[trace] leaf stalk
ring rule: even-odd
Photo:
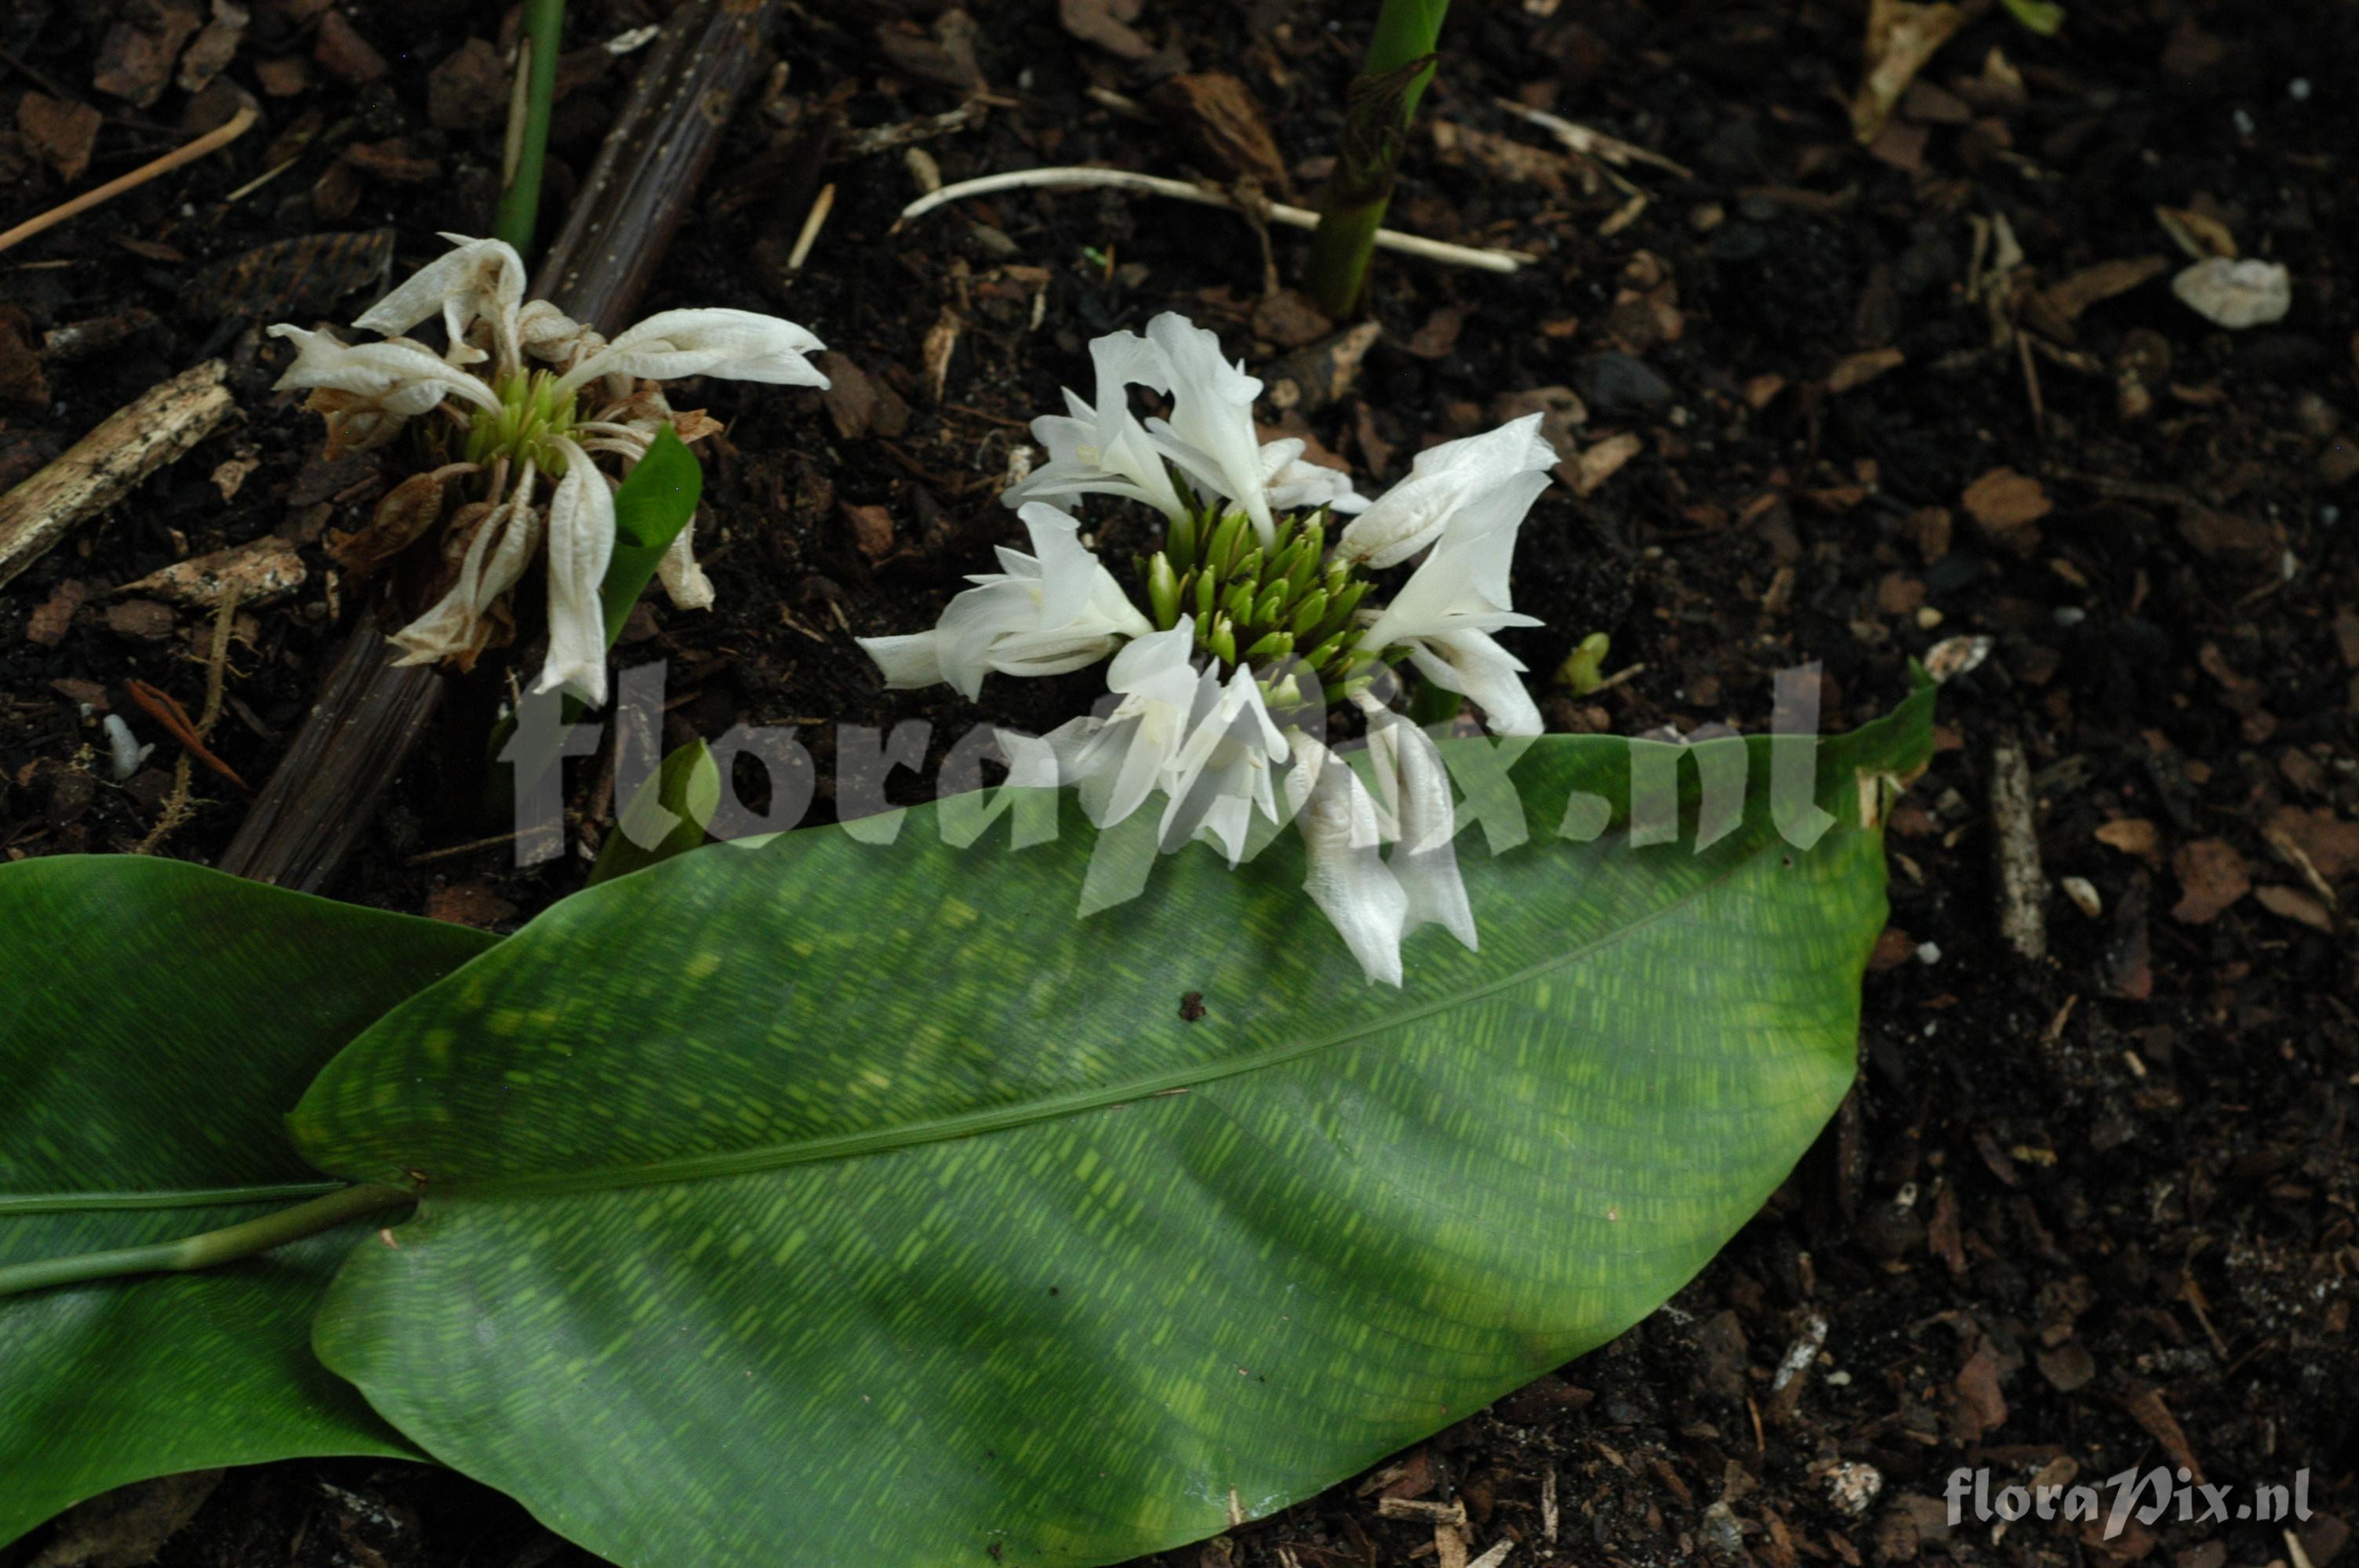
[[[418,1194],[411,1188],[378,1184],[349,1185],[301,1204],[229,1227],[168,1241],[0,1266],[0,1297],[58,1286],[144,1273],[195,1271],[230,1262],[336,1227],[362,1216],[413,1203]]]

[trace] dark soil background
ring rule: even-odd
[[[1480,1556],[1610,1564],[1963,1562],[2078,1567],[2328,1568],[2354,1498],[2354,953],[2345,910],[2359,868],[2359,600],[2353,504],[2359,12],[2338,5],[2075,0],[2053,38],[1977,0],[1872,146],[1850,134],[1865,18],[1861,4],[1460,0],[1393,214],[1398,228],[1542,257],[1513,278],[1385,260],[1370,302],[1383,332],[1342,392],[1270,412],[1379,490],[1426,444],[1539,406],[1568,460],[1522,535],[1516,599],[1549,625],[1513,638],[1558,730],[1767,725],[1775,670],[1823,660],[1832,729],[1874,716],[1906,692],[1907,661],[1959,634],[1991,637],[1988,660],[1944,687],[1940,752],[1892,822],[1892,924],[1869,979],[1859,1087],[1784,1191],[1692,1286],[1626,1336],[1332,1493],[1164,1562],[1337,1568]],[[1373,5],[1321,0],[1016,3],[788,5],[773,71],[744,109],[645,308],[717,303],[784,312],[828,341],[833,395],[712,384],[675,396],[729,422],[707,450],[712,613],[642,610],[624,663],[669,662],[672,740],[749,722],[937,720],[942,745],[979,717],[1045,727],[1085,705],[1096,684],[991,682],[986,703],[881,691],[851,634],[917,630],[1016,526],[995,500],[1030,418],[1086,377],[1090,337],[1181,308],[1265,372],[1334,330],[1293,293],[1304,242],[1218,212],[1094,191],[963,202],[893,232],[924,155],[945,178],[1087,161],[1315,198]],[[177,749],[125,696],[134,678],[201,706],[210,612],[126,585],[180,558],[273,535],[300,551],[307,580],[237,612],[218,756],[256,784],[284,751],[355,607],[320,542],[359,523],[394,474],[386,453],[324,465],[317,421],[268,390],[285,353],[259,327],[348,319],[383,283],[490,222],[514,17],[457,0],[266,0],[200,13],[194,0],[11,0],[0,18],[0,227],[135,166],[257,97],[263,122],[227,150],[0,256],[0,486],[15,483],[144,389],[211,354],[225,356],[243,416],[0,591],[0,848],[10,857],[134,848],[155,825]],[[494,1493],[418,1466],[321,1462],[222,1476],[156,1561],[179,1567],[518,1568],[587,1561]],[[483,701],[455,703],[332,894],[507,930],[576,886],[613,810],[602,761],[570,780],[580,855],[518,873],[479,801]],[[2239,1490],[2310,1473],[2307,1524],[2167,1520],[2108,1541],[2088,1525],[1947,1526],[1942,1478],[1970,1464],[2017,1483],[2178,1464]],[[606,47],[661,16],[657,0],[577,0],[552,147],[553,227],[643,57]],[[2290,268],[2295,304],[2282,322],[2226,333],[2171,296],[2182,255],[2155,210]],[[2028,754],[2048,891],[2044,957],[2002,940],[1988,784],[2001,746]],[[234,786],[200,768],[198,812],[158,851],[209,862],[245,809]],[[1672,161],[1612,163],[1571,153],[1505,104],[1544,108]],[[1617,685],[1579,697],[1548,681],[1574,643],[1603,630]],[[98,717],[116,710],[158,750],[126,784],[109,780]],[[834,207],[799,271],[786,263],[822,185]],[[808,726],[829,810],[830,725]],[[355,234],[288,262],[272,243]]]

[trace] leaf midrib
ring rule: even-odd
[[[447,1195],[489,1198],[559,1195],[750,1175],[799,1164],[868,1155],[998,1131],[1185,1093],[1203,1085],[1272,1068],[1459,1008],[1583,960],[1648,928],[1729,882],[1772,849],[1757,842],[1739,858],[1658,908],[1594,940],[1484,982],[1386,1017],[1300,1042],[1274,1046],[1227,1060],[1201,1063],[1108,1086],[1046,1097],[1020,1105],[1004,1106],[869,1130],[644,1163],[436,1183],[436,1191]]]

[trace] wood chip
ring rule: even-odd
[[[192,608],[216,608],[225,595],[245,604],[262,604],[287,597],[307,581],[308,570],[294,546],[272,534],[248,543],[179,562],[124,586],[121,591],[148,594]]]
[[[2256,888],[2253,892],[2256,902],[2272,913],[2331,935],[2334,929],[2332,917],[2325,905],[2312,894],[2292,887],[2279,884],[2269,884]]]
[[[18,102],[16,124],[30,146],[68,183],[78,181],[88,166],[103,119],[99,110],[89,104],[52,98],[30,90]]]
[[[2002,466],[1987,471],[1967,487],[1962,498],[1963,508],[1985,529],[2001,532],[2024,526],[2053,511],[2053,503],[2045,494],[2038,480]]]
[[[183,455],[230,418],[235,400],[223,384],[224,362],[214,359],[162,383],[108,418],[56,460],[0,498],[0,584],[7,583],[54,546],[77,524],[118,502],[148,475]]]
[[[1149,103],[1171,118],[1191,149],[1210,164],[1234,177],[1256,180],[1273,194],[1290,195],[1291,181],[1261,106],[1245,81],[1220,70],[1181,74],[1167,80],[1147,95]]]
[[[2172,868],[2181,885],[2182,896],[2171,911],[2174,918],[2190,925],[2207,925],[2251,891],[2247,864],[2241,853],[2223,839],[2206,838],[2182,845],[2172,858]]]
[[[2027,762],[2020,747],[2009,743],[1993,751],[1990,800],[2000,901],[1999,924],[2003,936],[2022,957],[2036,963],[2046,956],[2044,910],[2047,884],[2042,871]]]

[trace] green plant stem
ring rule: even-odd
[[[1320,222],[1314,235],[1307,281],[1323,311],[1339,320],[1358,309],[1377,232],[1387,210],[1399,156],[1421,94],[1433,76],[1432,59],[1449,0],[1384,0],[1361,71],[1352,83],[1338,164],[1322,198]]]
[[[0,1296],[61,1285],[142,1273],[190,1271],[217,1266],[333,1228],[364,1215],[408,1204],[417,1196],[411,1189],[377,1184],[363,1184],[344,1187],[302,1204],[234,1226],[170,1241],[0,1266]]]
[[[529,254],[537,229],[539,200],[563,23],[564,0],[525,0],[523,57],[519,62],[518,92],[511,105],[504,182],[495,229],[495,235],[523,254]]]

